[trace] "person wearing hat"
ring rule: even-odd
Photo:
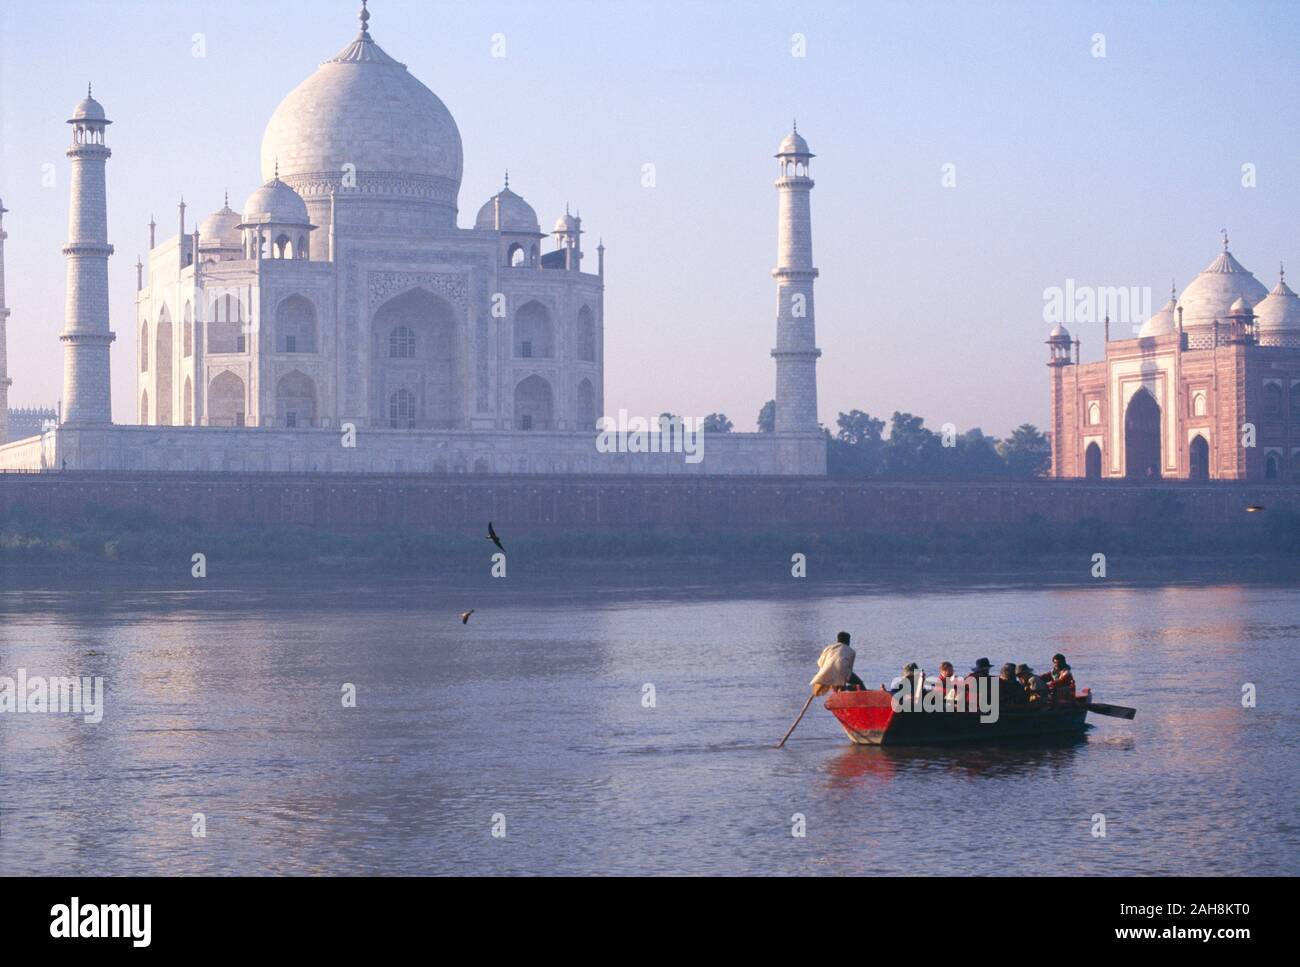
[[[904,666],[896,687],[892,690],[892,694],[899,697],[911,695],[913,700],[919,699],[919,684],[921,679],[919,666],[913,661]]]
[[[1052,704],[1060,703],[1073,702],[1075,698],[1075,682],[1070,668],[1063,654],[1057,653],[1052,658],[1052,669],[1047,682],[1049,697]]]
[[[835,689],[863,687],[863,681],[852,671],[856,655],[850,644],[851,637],[848,632],[840,631],[835,642],[823,649],[818,660],[818,672],[810,682],[813,695],[818,696]]]
[[[1047,691],[1046,687],[1041,678],[1035,674],[1031,666],[1022,663],[1016,666],[1016,677],[1024,689],[1029,704],[1039,703],[1045,699]]]
[[[1016,665],[1012,663],[1006,663],[1001,667],[998,684],[999,694],[999,703],[1005,708],[1022,707],[1027,705],[1028,701],[1025,689],[1016,677]]]
[[[981,657],[976,661],[974,666],[964,680],[966,691],[967,709],[978,708],[979,678],[991,678],[991,661],[986,657]]]

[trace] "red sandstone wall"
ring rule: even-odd
[[[326,529],[397,528],[480,531],[488,519],[513,527],[587,529],[600,528],[713,525],[759,531],[793,525],[842,526],[889,530],[1021,521],[1032,514],[1063,523],[1094,516],[1118,524],[1136,520],[1143,496],[1155,491],[1176,494],[1188,520],[1200,524],[1240,523],[1249,503],[1300,510],[1300,487],[1295,484],[1166,482],[1155,484],[1106,481],[1048,480],[1022,483],[852,482],[829,479],[704,477],[692,478],[583,477],[365,476],[274,474],[111,474],[70,472],[45,474],[0,474],[0,514],[20,506],[43,517],[76,518],[91,504],[122,509],[146,509],[171,520],[197,519],[205,524],[307,525]]]

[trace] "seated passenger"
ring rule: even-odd
[[[955,701],[956,691],[954,667],[950,661],[943,661],[940,665],[936,687],[946,701]]]
[[[1012,663],[1006,663],[1001,668],[998,682],[999,702],[1002,707],[1007,708],[1020,707],[1028,704],[1028,700],[1024,686],[1016,679],[1016,665]]]
[[[1070,668],[1063,654],[1057,653],[1052,657],[1052,670],[1048,678],[1047,686],[1050,698],[1052,704],[1073,702],[1075,698],[1075,682]]]
[[[1025,690],[1027,700],[1029,704],[1039,703],[1045,701],[1048,693],[1046,685],[1040,677],[1036,675],[1031,667],[1026,664],[1019,664],[1016,669],[1017,678]]]
[[[968,676],[964,679],[963,685],[966,691],[966,702],[968,708],[978,708],[979,684],[980,679],[991,679],[991,662],[986,656],[978,659]],[[991,685],[985,685],[985,689],[991,689]]]

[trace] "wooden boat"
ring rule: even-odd
[[[866,745],[921,745],[1036,740],[1066,740],[1083,736],[1087,728],[1086,717],[1089,710],[1110,714],[1119,707],[1094,704],[1090,690],[1082,690],[1073,702],[1012,708],[1001,707],[996,722],[982,722],[979,711],[894,711],[890,694],[882,689],[832,692],[825,705],[836,717],[844,731],[854,743]],[[1118,717],[1132,718],[1130,713]]]

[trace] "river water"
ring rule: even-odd
[[[103,676],[106,708],[97,725],[68,714],[0,714],[0,874],[663,874],[757,873],[1300,874],[1300,707],[1288,682],[1300,656],[1300,589],[1261,585],[861,588],[663,586],[641,590],[394,586],[377,581],[303,593],[288,584],[153,591],[142,581],[109,590],[21,588],[0,592],[0,676]],[[979,656],[1044,666],[1060,650],[1100,700],[1138,707],[1134,722],[1100,718],[1085,740],[1061,748],[916,751],[853,747],[817,701],[785,749],[772,748],[802,705],[818,651],[841,628],[853,632],[859,674],[874,686],[914,658],[931,672],[946,657],[963,671]],[[1242,707],[1244,684],[1257,687],[1257,707]],[[343,707],[345,686],[355,686],[356,707]],[[456,613],[478,608],[467,626]]]

